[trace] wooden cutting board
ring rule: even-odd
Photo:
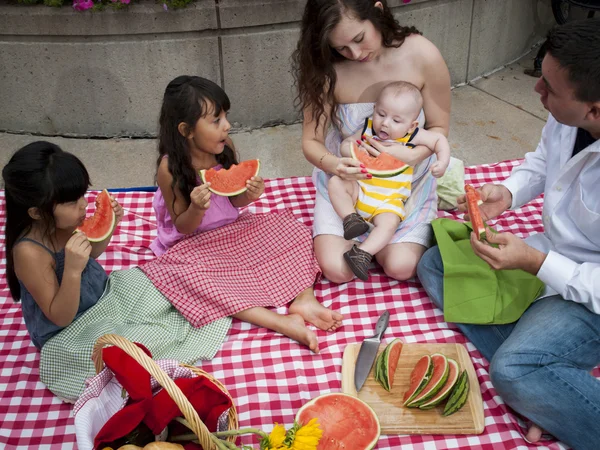
[[[391,392],[387,392],[374,378],[374,366],[357,396],[354,381],[355,364],[360,348],[360,344],[348,344],[344,352],[342,367],[342,392],[356,396],[370,405],[379,417],[382,434],[481,434],[484,429],[483,404],[479,385],[473,365],[466,349],[462,344],[404,344],[398,363]],[[446,417],[441,415],[445,402],[433,409],[425,410],[402,407],[402,399],[409,386],[409,376],[417,362],[424,354],[441,353],[456,360],[461,370],[467,370],[470,384],[470,390],[467,402],[458,412]],[[381,344],[379,354],[385,349],[386,344]]]

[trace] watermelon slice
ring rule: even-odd
[[[448,416],[453,414],[459,410],[466,404],[469,392],[469,379],[466,370],[464,370],[459,376],[458,380],[455,386],[452,391],[443,411],[442,416]]]
[[[212,168],[208,170],[200,170],[200,174],[203,184],[209,182],[211,183],[209,190],[217,195],[224,196],[235,196],[247,191],[246,182],[251,178],[258,175],[260,168],[260,161],[256,159],[242,162],[236,165],[232,165],[229,169],[224,169],[216,170]]]
[[[449,371],[448,376],[446,382],[442,388],[430,399],[419,405],[419,409],[429,409],[433,408],[439,404],[449,396],[457,381],[459,377],[459,365],[454,359],[448,358],[449,367]]]
[[[416,407],[432,398],[445,385],[449,372],[449,366],[448,359],[443,355],[439,353],[431,355],[433,366],[433,373],[428,383],[425,387],[412,401],[407,404],[408,407]]]
[[[403,405],[406,406],[425,388],[428,383],[433,371],[433,365],[431,357],[428,355],[424,355],[419,360],[413,369],[410,376],[410,384],[409,388],[405,393],[403,399]]]
[[[104,190],[99,193],[95,200],[95,213],[90,217],[86,218],[80,226],[76,228],[76,232],[84,232],[90,242],[102,242],[110,236],[115,226],[116,218],[114,211],[111,204],[111,199],[107,190]]]
[[[393,386],[394,378],[399,358],[402,350],[403,342],[399,339],[394,339],[386,348],[384,352],[381,355],[381,362],[379,368],[379,378],[378,380],[387,391],[391,390]]]
[[[366,150],[358,147],[355,143],[351,143],[351,152],[352,158],[357,160],[364,164],[367,171],[375,177],[384,178],[394,176],[400,174],[410,167],[409,165],[395,158],[390,154],[382,152],[376,157],[371,156]]]
[[[470,185],[466,185],[465,189],[467,204],[468,213],[469,215],[473,230],[477,233],[479,240],[484,239],[486,235],[485,230],[485,225],[480,213],[479,205],[483,203],[481,199],[480,194]]]
[[[317,418],[323,433],[318,445],[318,450],[337,450],[342,449],[365,450],[374,448],[378,441],[381,430],[378,417],[369,405],[356,397],[341,393],[332,393],[319,396],[305,404],[297,413],[295,420],[303,426],[313,418]]]

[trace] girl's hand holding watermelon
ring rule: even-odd
[[[210,203],[211,193],[209,189],[211,183],[206,183],[201,185],[197,186],[191,191],[190,196],[191,206],[192,206],[201,211],[206,211],[210,207]]]
[[[496,184],[487,184],[476,190],[480,194],[482,202],[479,206],[483,221],[488,221],[500,215],[504,212],[509,209],[512,203],[512,194],[505,186]],[[457,198],[459,212],[467,212],[467,204],[466,195],[463,195]],[[471,220],[467,213],[464,219]]]
[[[124,215],[124,212],[122,207],[115,199],[112,195],[110,195],[111,203],[112,208],[115,214],[115,227],[120,222]]]
[[[87,264],[92,250],[92,246],[84,232],[76,232],[70,237],[65,246],[65,264],[64,271],[65,275],[70,274],[78,276],[81,275]]]
[[[246,183],[247,189],[246,194],[249,201],[252,202],[258,200],[263,193],[265,189],[264,180],[259,176],[252,176]]]

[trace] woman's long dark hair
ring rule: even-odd
[[[157,169],[166,154],[168,158],[168,169],[172,176],[172,187],[174,199],[176,186],[188,204],[190,203],[190,194],[197,184],[197,174],[192,165],[191,155],[188,147],[187,138],[179,132],[178,127],[180,123],[185,123],[190,131],[194,128],[198,120],[211,112],[216,116],[230,109],[230,100],[221,87],[209,80],[196,76],[179,76],[170,82],[165,91],[159,121],[159,135]],[[235,152],[226,144],[224,151],[216,156],[217,162],[227,169],[233,164],[237,164]]]
[[[331,119],[335,125],[339,125],[337,115],[338,106],[334,98],[334,94],[337,79],[334,64],[345,58],[329,45],[329,35],[345,13],[362,21],[369,20],[382,35],[382,46],[387,47],[400,47],[408,35],[421,33],[414,27],[402,27],[395,19],[385,0],[378,0],[382,3],[383,9],[375,7],[376,0],[308,0],[305,7],[301,25],[301,35],[293,55],[294,76],[298,91],[295,105],[304,111],[309,106],[312,110],[312,119],[317,127],[324,113],[324,104],[332,104]]]
[[[14,270],[13,249],[19,238],[31,231],[34,220],[27,211],[31,208],[37,208],[47,237],[54,229],[54,207],[58,204],[76,201],[84,195],[90,185],[89,174],[80,160],[72,154],[62,151],[57,145],[43,141],[36,141],[18,150],[3,169],[2,174],[5,186],[6,214],[5,238],[7,263],[6,274],[11,294],[15,302],[20,299],[20,286]]]

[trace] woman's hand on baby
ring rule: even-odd
[[[203,211],[207,210],[210,206],[211,191],[209,189],[210,183],[206,183],[195,187],[190,194],[191,206],[198,210]]]
[[[363,135],[362,137],[362,141],[357,141],[357,144],[368,152],[374,157],[378,157],[380,153],[385,151],[385,146],[381,143],[369,136]]]
[[[110,195],[112,208],[115,214],[115,226],[120,222],[124,215],[124,211],[122,207],[115,199],[112,195]]]
[[[338,158],[338,163],[335,169],[334,174],[340,177],[341,179],[353,181],[365,179],[369,179],[373,176],[368,173],[364,165],[359,161],[352,158],[346,157]]]
[[[250,178],[252,179],[247,180],[246,184],[247,190],[247,196],[248,200],[253,201],[257,200],[264,193],[265,187],[264,180],[259,176],[254,176]]]
[[[85,233],[81,232],[76,232],[67,242],[65,248],[65,264],[64,273],[80,274],[83,271],[87,264],[92,250],[92,247]]]

